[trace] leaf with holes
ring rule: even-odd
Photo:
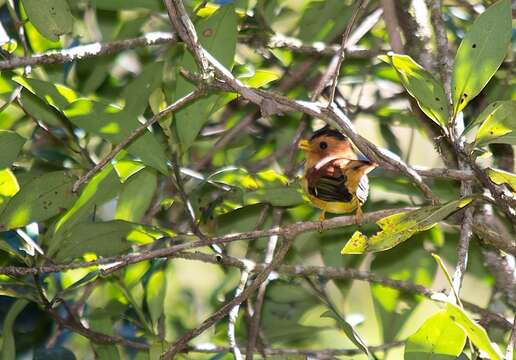
[[[60,35],[70,33],[73,29],[73,19],[68,2],[65,0],[23,0],[23,4],[28,17],[31,22],[41,34],[49,39],[54,41],[58,40]]]
[[[476,19],[471,28],[462,41],[457,52],[454,63],[452,78],[452,94],[454,110],[454,114],[460,112],[486,85],[502,63],[510,44],[512,31],[511,9],[510,0],[500,0],[490,7]]]
[[[443,126],[447,124],[449,116],[449,109],[443,87],[436,79],[420,65],[413,60],[410,56],[393,54],[379,56],[380,59],[392,65],[398,74],[400,80],[407,91],[411,96],[415,98],[422,111],[435,122],[439,125]]]
[[[424,358],[430,360],[454,360],[461,353],[466,341],[466,332],[452,320],[450,318],[450,314],[445,310],[441,310],[427,319],[419,329],[406,340],[404,360],[416,360]]]
[[[465,198],[460,200],[452,201],[444,205],[435,205],[423,207],[414,211],[404,212],[389,216],[378,221],[377,225],[382,229],[370,238],[358,231],[355,232],[352,237],[341,251],[342,254],[360,254],[366,252],[375,252],[387,250],[408,239],[416,233],[420,231],[428,230],[434,226],[439,222],[454,212],[470,204],[474,200],[471,198]]]
[[[58,171],[41,174],[37,176],[22,187],[20,191],[16,193],[8,203],[4,210],[0,215],[0,230],[4,230],[22,227],[32,222],[42,221],[50,218],[68,209],[75,202],[75,197],[71,190],[75,178],[70,173],[63,171]]]

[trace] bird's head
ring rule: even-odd
[[[345,136],[338,131],[327,127],[325,127],[313,133],[309,139],[303,139],[299,141],[298,148],[304,151],[307,161],[307,166],[312,167],[324,158],[336,157],[334,158],[341,157],[351,159],[356,159],[356,155],[353,150],[349,141]]]

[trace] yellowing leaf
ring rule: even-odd
[[[488,168],[487,173],[490,179],[497,185],[506,184],[510,187],[513,192],[516,192],[516,174],[515,174],[498,169]]]
[[[415,98],[421,110],[435,122],[440,125],[446,125],[449,117],[449,111],[447,102],[443,87],[433,76],[417,63],[409,56],[404,55],[391,54],[379,57],[381,60],[391,64],[396,71],[403,85],[409,94]]]
[[[377,224],[382,230],[370,237],[365,236],[357,230],[341,251],[341,254],[360,254],[366,252],[375,252],[387,250],[410,238],[411,236],[420,231],[428,230],[455,211],[468,205],[473,200],[470,198],[463,199],[450,202],[444,205],[437,205],[424,207],[410,212],[404,212],[389,216],[378,221]]]
[[[281,75],[279,71],[275,70],[259,69],[254,74],[254,75],[248,78],[240,78],[244,84],[254,88],[259,88],[264,86],[273,81],[277,80]]]

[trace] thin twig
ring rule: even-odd
[[[54,64],[60,64],[95,57],[109,55],[134,48],[173,43],[177,41],[177,37],[174,33],[166,32],[152,32],[139,37],[128,39],[104,43],[98,42],[73,47],[66,49],[49,51],[39,54],[35,54],[31,56],[17,57],[6,60],[0,61],[0,70],[7,70],[21,67]]]
[[[353,11],[351,18],[342,37],[342,39],[339,51],[337,55],[337,62],[334,71],[332,75],[332,82],[330,90],[329,105],[333,104],[341,66],[344,60],[345,55],[348,44],[348,40],[352,29],[355,23],[359,13],[367,4],[368,0],[360,0],[359,2]]]
[[[243,360],[242,354],[238,345],[236,341],[236,322],[241,304],[237,304],[230,310],[228,318],[228,341],[231,349],[234,356],[235,360]],[[253,268],[243,269],[242,268],[240,281],[235,293],[234,297],[237,297],[241,295],[246,285],[248,280],[249,274]]]
[[[257,276],[253,283],[249,286],[238,296],[227,303],[215,312],[200,325],[196,328],[188,332],[172,344],[168,350],[163,353],[160,358],[162,360],[172,359],[175,355],[184,349],[191,340],[199,335],[226,316],[236,304],[240,304],[248,298],[268,277],[272,270],[280,264],[290,248],[294,241],[294,237],[289,234],[285,238],[276,255],[273,261],[264,268]]]
[[[179,109],[189,103],[203,96],[206,90],[202,87],[179,99],[172,104],[168,106],[163,110],[156,114],[150,119],[136,128],[106,156],[84,175],[75,182],[72,189],[74,193],[84,184],[89,181],[92,177],[100,171],[123,149],[147,130],[149,126],[151,126],[169,114]]]

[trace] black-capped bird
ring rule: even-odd
[[[339,214],[352,212],[356,210],[357,223],[362,215],[361,207],[367,199],[369,190],[367,174],[374,169],[377,165],[366,159],[358,159],[348,139],[338,131],[326,126],[312,134],[311,138],[298,141],[298,147],[304,151],[306,158],[304,178],[304,188],[311,202],[322,211],[320,219],[325,220],[325,212],[337,213]]]

